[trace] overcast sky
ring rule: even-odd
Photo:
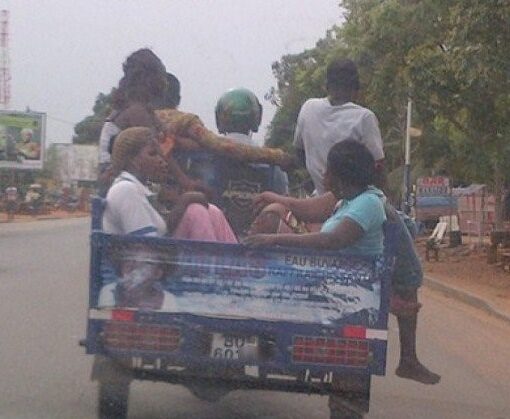
[[[285,54],[296,53],[313,46],[329,27],[340,21],[341,11],[338,6],[338,0],[72,0],[2,0],[0,4],[10,10],[10,54],[12,78],[11,109],[24,110],[26,106],[48,114],[47,136],[50,141],[63,142],[70,141],[74,124],[90,113],[97,92],[108,92],[121,78],[121,64],[129,53],[141,47],[151,47],[164,62],[168,71],[173,72],[182,82],[182,98],[181,109],[198,114],[209,127],[215,129],[214,107],[219,96],[229,88],[242,86],[253,90],[264,105],[263,127],[269,123],[274,112],[273,106],[263,100],[263,95],[275,82],[271,72],[271,63]],[[257,137],[261,140],[266,129],[262,128]]]

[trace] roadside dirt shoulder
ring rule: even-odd
[[[505,271],[500,265],[487,265],[487,256],[484,249],[473,250],[467,245],[463,245],[456,248],[444,248],[439,251],[439,261],[425,261],[425,242],[421,240],[416,244],[422,258],[425,275],[457,288],[464,290],[485,300],[495,308],[506,313],[510,314],[510,272]]]

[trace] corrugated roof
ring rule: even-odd
[[[486,186],[485,184],[472,184],[466,187],[453,188],[452,193],[455,196],[482,195]]]

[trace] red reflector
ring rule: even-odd
[[[367,366],[369,362],[369,346],[367,341],[355,337],[343,338],[329,337],[293,336],[292,356],[293,362],[300,363],[305,363],[352,366],[361,367]],[[360,329],[365,330],[362,328],[353,328],[352,332],[360,333]]]
[[[134,316],[135,312],[130,310],[113,310],[111,319],[115,321],[134,321]]]
[[[181,337],[180,329],[176,327],[167,325],[155,325],[131,322],[117,321],[107,321],[104,327],[104,344],[107,349],[128,350],[142,350],[162,352],[172,352],[178,349],[180,345]]]
[[[366,329],[365,327],[357,326],[345,326],[343,330],[343,337],[349,338],[364,339],[366,338]]]

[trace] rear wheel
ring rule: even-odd
[[[369,409],[370,391],[370,384],[371,380],[369,375],[349,374],[345,374],[338,376],[334,375],[332,384],[333,390],[329,397],[330,419],[362,419]]]
[[[130,381],[123,380],[115,381],[99,380],[98,397],[98,419],[127,419],[129,390]]]
[[[358,411],[353,406],[349,406],[340,396],[334,395],[330,395],[330,419],[362,419],[364,415]]]
[[[123,419],[127,418],[129,390],[130,383],[132,380],[132,376],[129,370],[124,367],[114,359],[100,355],[95,355],[91,378],[98,383],[98,406],[97,415],[99,419]]]

